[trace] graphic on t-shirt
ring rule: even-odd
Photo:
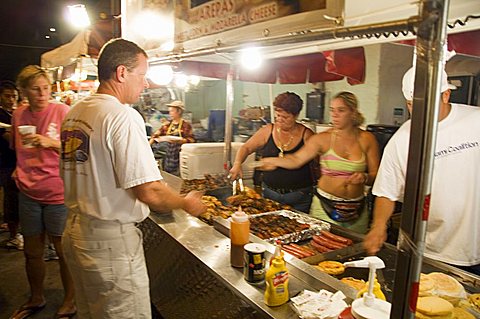
[[[462,143],[454,145],[450,145],[446,146],[443,149],[437,150],[434,152],[435,158],[442,157],[455,154],[460,153],[464,151],[472,151],[471,149],[479,148],[479,141],[475,141],[471,142],[467,141]]]
[[[56,140],[59,140],[59,135],[57,129],[57,123],[52,123],[54,122],[50,123],[49,123],[46,134],[49,138]]]
[[[89,157],[89,136],[82,130],[78,128],[69,128],[62,130],[61,134],[62,150],[62,160],[65,162],[80,162],[82,163],[87,161]]]

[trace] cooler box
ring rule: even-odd
[[[211,142],[213,143],[187,143],[182,145],[180,153],[180,174],[182,179],[190,180],[193,179],[204,179],[204,174],[220,174],[225,172],[224,167],[224,151],[225,143],[222,142],[218,143]],[[253,174],[253,169],[250,164],[254,162],[255,158],[255,153],[251,153],[247,158],[242,165],[243,177],[245,179],[252,178]],[[239,142],[231,142],[232,154],[232,164],[234,160],[238,149],[245,143]]]

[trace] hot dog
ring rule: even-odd
[[[322,230],[321,233],[321,235],[327,238],[340,243],[348,245],[352,245],[353,243],[354,242],[350,239],[340,236],[334,234],[328,231]]]
[[[327,238],[322,236],[314,235],[313,238],[314,241],[321,245],[331,249],[340,249],[346,247],[346,245],[331,240]]]
[[[300,259],[304,258],[303,254],[301,254],[291,249],[286,247],[287,246],[282,246],[282,250],[283,250],[293,256],[299,259]]]
[[[313,240],[312,239],[310,243],[318,252],[323,253],[331,251],[333,249],[330,249],[324,246],[319,244]]]
[[[311,256],[315,255],[315,252],[309,248],[305,246],[302,246],[292,243],[290,244],[289,245],[293,247],[301,250],[307,253]]]
[[[312,252],[304,250],[301,246],[293,244],[288,244],[290,245],[285,245],[292,250],[297,252],[305,256],[306,257],[312,256],[315,254]]]

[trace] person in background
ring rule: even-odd
[[[163,212],[178,208],[196,216],[207,209],[201,202],[201,193],[193,191],[182,197],[173,191],[163,182],[145,133],[145,124],[140,114],[127,104],[134,104],[148,84],[145,77],[148,69],[147,54],[134,43],[123,39],[112,39],[101,49],[98,61],[98,75],[100,83],[97,92],[77,102],[71,109],[62,125],[62,149],[61,164],[65,187],[65,201],[69,211],[69,217],[64,234],[63,244],[69,265],[73,275],[78,316],[82,318],[151,318],[151,310],[148,277],[143,249],[142,233],[135,225],[148,217],[151,209],[158,212]]]
[[[47,72],[38,66],[30,65],[22,69],[17,78],[17,85],[20,89],[22,96],[27,97],[29,104],[18,107],[14,112],[12,119],[12,144],[15,148],[17,159],[16,169],[13,175],[19,190],[19,207],[20,223],[25,240],[24,251],[26,262],[26,271],[31,291],[31,295],[28,301],[24,304],[13,314],[12,318],[25,318],[43,309],[46,303],[43,285],[45,274],[45,263],[43,259],[46,234],[54,245],[59,257],[60,273],[65,293],[64,299],[57,312],[56,317],[71,317],[75,312],[72,280],[66,264],[61,245],[62,236],[67,216],[67,212],[64,202],[63,182],[59,170],[60,132],[61,123],[69,109],[66,105],[51,101],[51,87]],[[21,134],[18,127],[23,125],[32,125],[36,127],[36,134]]]
[[[480,276],[480,216],[479,212],[480,204],[480,167],[480,108],[457,104],[449,103],[451,85],[447,82],[447,74],[443,70],[437,133],[431,191],[431,197],[424,256],[446,263],[454,265],[476,274]],[[395,201],[402,201],[404,196],[411,124],[410,120],[403,124],[390,140],[385,148],[378,175],[372,190],[376,197],[372,227],[363,242],[368,253],[373,254],[378,252],[386,238],[387,223],[392,214]],[[410,114],[412,109],[415,68],[411,67],[403,76],[402,89]]]
[[[377,173],[379,162],[379,154],[378,145],[374,135],[359,128],[364,121],[364,116],[358,111],[358,101],[355,95],[349,92],[340,92],[332,99],[330,109],[330,117],[334,127],[326,131],[315,135],[308,140],[303,148],[283,158],[279,157],[262,158],[263,169],[275,169],[279,167],[291,169],[304,165],[320,153],[320,163],[321,175],[318,182],[310,213],[314,217],[334,223],[360,233],[365,233],[368,228],[369,215],[364,196],[366,185],[372,185]]]
[[[185,143],[194,143],[193,130],[191,124],[182,118],[183,113],[185,110],[184,103],[177,100],[167,104],[169,112],[170,120],[153,133],[149,141],[150,145],[162,141],[167,142],[166,153],[163,159],[163,170],[167,172],[178,176],[180,175],[179,166],[179,154],[181,149],[181,145]]]
[[[4,220],[8,228],[10,236],[6,244],[6,248],[15,248],[22,251],[24,247],[24,240],[22,234],[18,232],[19,223],[18,204],[18,189],[11,175],[15,169],[16,163],[16,158],[15,151],[10,148],[11,128],[0,128],[0,182],[4,192],[3,204]],[[0,84],[0,122],[7,124],[11,124],[12,113],[16,107],[19,96],[17,88],[13,82],[9,81],[2,81]]]
[[[286,92],[277,96],[273,103],[275,110],[275,122],[262,127],[249,139],[239,149],[230,172],[231,178],[235,179],[243,176],[241,165],[250,154],[261,148],[262,157],[277,156],[281,158],[293,153],[302,148],[307,140],[315,133],[296,121],[304,103],[296,93]],[[279,168],[263,173],[262,192],[264,197],[291,206],[297,210],[308,213],[312,200],[312,191],[315,180],[313,169],[314,154],[310,160],[297,167],[290,169]]]

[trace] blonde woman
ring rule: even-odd
[[[266,158],[262,160],[264,164],[263,169],[270,170],[279,167],[290,169],[298,167],[320,155],[320,162],[321,176],[318,181],[310,212],[312,216],[328,221],[364,234],[368,228],[368,221],[369,217],[364,198],[364,186],[372,184],[376,176],[379,164],[379,153],[378,146],[374,135],[359,128],[364,121],[364,116],[358,111],[358,101],[355,95],[349,92],[340,92],[332,100],[330,108],[330,116],[333,127],[327,131],[315,135],[308,139],[304,147],[297,152],[284,157]]]
[[[28,104],[24,104],[15,110],[12,117],[12,145],[15,149],[17,158],[16,169],[13,175],[19,191],[19,214],[24,240],[24,253],[26,261],[26,270],[31,292],[29,299],[11,316],[15,319],[28,317],[42,310],[46,304],[45,293],[43,285],[46,267],[44,260],[45,240],[47,236],[54,246],[59,258],[59,268],[65,295],[62,303],[56,313],[55,318],[71,317],[75,315],[74,293],[73,282],[66,262],[61,244],[67,216],[67,209],[64,203],[64,192],[63,181],[60,175],[60,130],[62,122],[69,110],[67,105],[55,102],[51,97],[51,85],[47,72],[38,66],[30,65],[22,69],[17,78],[17,85],[21,92],[28,100]],[[26,125],[36,127],[35,133],[24,133],[19,128]]]

